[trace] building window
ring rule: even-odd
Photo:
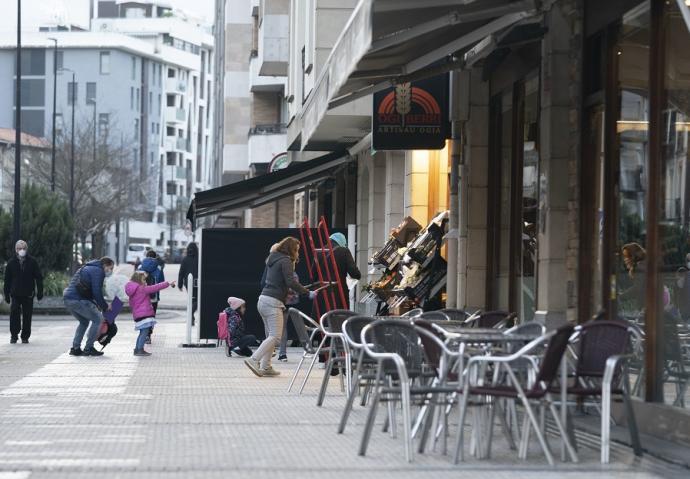
[[[176,163],[176,153],[172,152],[167,152],[166,155],[166,164],[169,166],[174,166]]]
[[[135,119],[134,126],[134,137],[135,141],[138,141],[139,139],[139,119]]]
[[[41,76],[45,75],[45,49],[30,48],[22,50],[21,61],[22,76]],[[16,64],[15,69],[16,71]]]
[[[134,87],[130,87],[130,109],[134,110]]]
[[[174,127],[172,127],[168,126],[167,128],[166,126],[166,132],[167,136],[175,136],[175,131]]]
[[[168,78],[175,78],[176,76],[176,70],[172,68],[168,68],[168,75],[167,73]]]
[[[137,58],[133,57],[131,59],[131,79],[134,80],[136,79],[136,59]]]
[[[110,52],[100,52],[100,74],[110,74]]]
[[[173,181],[169,181],[167,182],[166,183],[166,194],[169,195],[175,195],[176,193],[176,186],[174,182]]]
[[[78,83],[68,82],[67,87],[68,91],[67,92],[68,104],[73,105],[71,104],[76,104],[76,100],[78,96]]]
[[[152,112],[153,108],[153,93],[151,92],[149,92],[149,102],[148,106],[149,112]]]
[[[161,94],[158,94],[158,114],[162,113],[161,112],[162,104],[161,106],[162,101],[161,98]]]
[[[21,98],[21,103],[22,107],[45,107],[45,79],[22,79],[21,82],[22,93]],[[14,94],[12,99],[16,102]],[[14,83],[16,89],[16,79]]]
[[[87,104],[91,104],[95,102],[96,100],[96,83],[94,82],[87,82],[86,85],[86,102]]]
[[[98,121],[99,127],[99,135],[102,136],[107,136],[109,127],[109,114],[107,113],[101,113],[100,112]]]
[[[175,96],[173,95],[167,95],[167,99],[166,97],[168,107],[174,107],[175,105]]]
[[[63,68],[64,60],[64,52],[62,51],[58,51],[56,57],[56,65],[58,70]]]
[[[137,112],[140,111],[140,90],[138,87],[136,90],[136,95],[135,99],[136,109]]]

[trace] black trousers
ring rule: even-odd
[[[21,334],[21,339],[28,339],[31,335],[31,327],[33,308],[33,297],[29,296],[11,296],[10,317],[10,332],[12,337],[17,337]]]
[[[232,348],[237,349],[245,356],[250,356],[254,353],[248,346],[257,346],[257,338],[253,335],[243,335],[238,341],[234,342]]]

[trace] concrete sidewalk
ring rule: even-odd
[[[37,321],[30,345],[0,343],[0,478],[84,478],[93,476],[119,478],[191,477],[312,478],[459,478],[489,475],[493,478],[574,478],[593,473],[600,477],[688,477],[688,471],[650,458],[635,459],[626,447],[613,446],[611,466],[598,464],[598,451],[581,445],[579,464],[559,463],[554,470],[547,465],[534,439],[527,463],[518,460],[496,433],[494,454],[490,462],[471,459],[458,467],[439,453],[417,454],[414,464],[405,463],[402,441],[375,429],[367,457],[358,457],[357,451],[365,410],[357,406],[345,435],[335,434],[344,400],[335,380],[322,409],[315,406],[321,370],[316,371],[303,396],[285,392],[289,376],[296,364],[299,350],[290,350],[290,364],[275,363],[283,375],[277,378],[256,378],[243,364],[241,358],[227,358],[221,349],[183,349],[178,346],[183,337],[182,315],[175,312],[165,312],[156,328],[150,358],[132,357],[135,333],[131,323],[120,319],[120,332],[101,358],[70,357],[67,353],[76,322],[63,319]],[[6,319],[0,321],[0,328],[8,328]],[[556,440],[552,439],[553,450],[559,448]]]

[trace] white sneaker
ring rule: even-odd
[[[272,366],[268,366],[270,367],[260,369],[261,375],[265,377],[272,377],[279,376],[281,373],[273,368]]]
[[[250,357],[244,360],[245,365],[257,376],[260,377],[264,376],[262,368],[260,368],[260,366],[259,362],[255,360]]]

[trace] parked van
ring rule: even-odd
[[[132,243],[128,245],[126,257],[126,262],[133,265],[144,260],[147,250],[153,249],[150,244],[138,243]]]

